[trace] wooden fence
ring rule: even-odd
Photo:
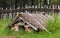
[[[0,19],[4,20],[14,18],[16,16],[17,12],[21,13],[20,12],[26,13],[27,10],[29,13],[44,13],[42,12],[47,13],[49,13],[47,14],[52,13],[50,14],[55,13],[59,14],[60,10],[60,5],[56,6],[57,5],[52,5],[52,7],[50,6],[45,7],[41,6],[43,7],[38,7],[38,8],[33,6],[33,7],[20,8],[16,9],[11,9],[13,8],[7,9],[7,7],[4,11],[3,8],[0,8]]]

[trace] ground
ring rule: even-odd
[[[11,37],[11,38],[60,38],[60,26],[57,25],[60,25],[60,21],[59,24],[58,23],[53,23],[51,24],[51,22],[48,23],[49,26],[48,26],[48,28],[47,28],[51,32],[51,34],[48,33],[44,31],[43,32],[25,32],[24,29],[21,29],[20,31],[17,32],[14,32],[15,31],[9,30],[6,28],[9,23],[11,22],[11,19],[8,19],[8,20],[0,20],[0,38],[8,38]],[[52,25],[51,27],[50,25]],[[53,25],[55,25],[54,27]],[[52,24],[54,24],[52,25]],[[56,21],[56,20],[55,20]],[[49,23],[50,23],[50,24]]]

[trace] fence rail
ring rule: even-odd
[[[27,8],[25,9],[14,9],[8,10],[10,9],[4,10],[0,10],[0,14],[4,13],[8,13],[12,12],[10,13],[19,12],[24,12],[25,10],[30,11],[38,11],[43,12],[41,11],[49,12],[53,11],[51,12],[60,12],[60,9],[54,9],[50,8],[52,9],[48,8]]]
[[[19,12],[24,12],[24,14],[26,10],[27,11],[30,13],[39,13],[43,12],[47,13],[51,12],[49,13],[60,13],[60,5],[56,6],[54,5],[51,7],[52,6],[48,7],[50,6],[38,7],[33,8],[35,7],[29,7],[16,9],[13,8],[12,10],[12,8],[8,9],[7,8],[3,10],[3,8],[0,8],[0,19],[5,19],[3,20],[13,18],[16,16],[17,12],[21,13]]]

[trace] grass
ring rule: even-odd
[[[37,33],[38,32],[25,32],[22,28],[20,31],[16,32],[15,32],[11,30],[6,29],[6,26],[12,21],[10,19],[6,20],[0,20],[0,35],[1,37],[5,36],[3,37],[8,36],[15,36],[17,38],[60,38],[60,20],[59,16],[55,14],[54,17],[55,18],[49,19],[48,19],[46,23],[47,25],[47,29],[53,34],[49,34],[46,32],[45,31]]]

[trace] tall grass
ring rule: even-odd
[[[48,19],[46,23],[47,27],[47,29],[53,34],[48,34],[48,33],[44,31],[45,32],[38,32],[40,33],[35,32],[31,32],[31,33],[23,31],[25,30],[23,29],[22,29],[17,32],[16,32],[12,30],[6,29],[7,25],[12,21],[10,20],[9,19],[4,21],[5,20],[0,20],[0,34],[1,38],[3,36],[16,36],[16,38],[60,38],[60,16],[56,14],[55,14],[52,19]]]
[[[46,25],[47,23],[47,29],[53,33],[58,32],[56,31],[60,31],[59,29],[60,27],[60,19],[59,15],[55,14],[54,15],[52,19],[48,19]]]

